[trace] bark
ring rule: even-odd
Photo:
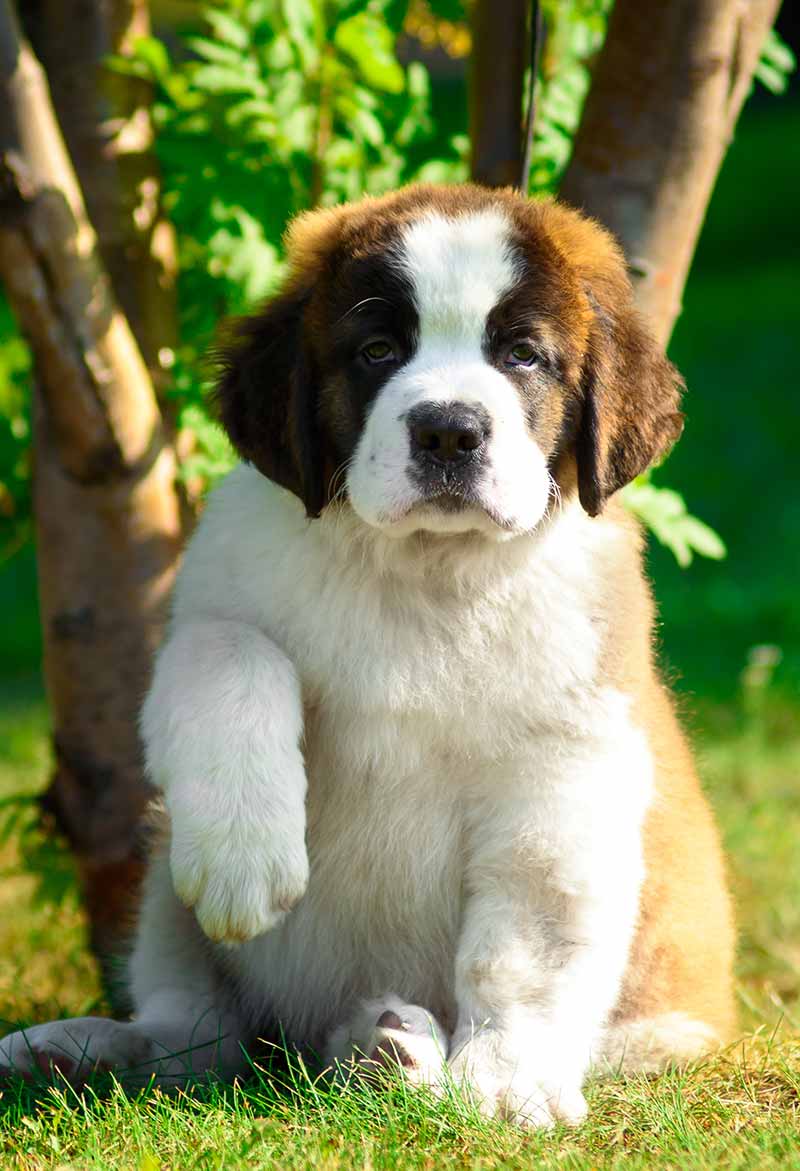
[[[175,287],[176,267],[174,235],[161,210],[159,170],[153,149],[153,132],[149,111],[152,95],[148,82],[116,74],[102,65],[109,53],[125,53],[137,38],[150,34],[148,0],[28,0],[20,12],[33,49],[46,74],[67,147],[83,191],[89,217],[95,229],[106,270],[157,387],[165,380],[165,366],[177,342]]]
[[[141,768],[136,716],[177,561],[181,519],[174,483],[175,457],[165,436],[152,382],[126,319],[117,304],[52,107],[45,76],[21,35],[9,0],[0,0],[0,278],[35,359],[34,502],[46,681],[54,732],[56,770],[48,801],[75,850],[86,892],[95,949],[104,956],[115,950],[138,873],[137,826],[148,794]]]
[[[523,146],[522,142],[523,86],[527,57],[527,0],[474,0],[471,19],[473,44],[469,90],[469,111],[471,154],[471,175],[474,180],[492,186],[519,185],[522,165]]]
[[[564,199],[599,219],[619,237],[628,259],[640,307],[653,322],[658,336],[666,344],[681,308],[682,293],[711,193],[767,34],[776,17],[781,0],[676,0],[647,5],[638,0],[616,0],[569,167],[559,192]]]

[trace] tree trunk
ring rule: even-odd
[[[136,338],[157,388],[165,380],[165,368],[178,341],[175,288],[176,267],[174,233],[161,211],[159,170],[153,149],[153,130],[150,118],[151,86],[144,80],[115,74],[102,66],[109,53],[124,54],[137,38],[150,34],[148,0],[28,0],[20,12],[34,52],[46,73],[52,99],[99,244],[100,252],[116,296]]]
[[[470,58],[469,113],[471,152],[471,175],[474,180],[491,186],[519,185],[523,151],[522,144],[523,86],[527,57],[527,0],[473,0],[471,20],[473,50]]]
[[[136,830],[148,792],[142,775],[136,720],[180,546],[180,514],[174,483],[175,457],[165,437],[152,382],[127,322],[117,305],[52,107],[45,76],[20,34],[9,0],[0,0],[0,274],[14,312],[33,352],[37,385],[34,418],[34,499],[46,680],[54,733],[56,772],[48,801],[75,850],[85,888],[95,950],[108,957],[119,942],[140,866]]]
[[[595,216],[619,237],[628,258],[639,304],[666,344],[681,308],[682,293],[711,193],[766,38],[780,8],[780,0],[678,0],[649,4],[636,0],[616,0],[603,49],[598,61],[572,157],[560,194],[565,200]]]

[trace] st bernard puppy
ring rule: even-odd
[[[149,776],[163,792],[171,828],[153,858],[128,971],[135,1013],[129,1022],[85,1018],[42,1025],[5,1039],[0,1056],[6,1068],[58,1067],[77,1082],[94,1066],[170,1080],[208,1070],[228,1077],[247,1068],[246,1046],[265,1036],[316,1050],[327,1063],[398,1063],[412,1082],[463,1085],[485,1111],[534,1125],[584,1117],[583,1082],[589,1068],[651,1071],[696,1057],[731,1037],[733,927],[717,834],[670,701],[652,660],[653,605],[641,569],[641,537],[614,494],[661,456],[681,433],[680,379],[635,311],[621,252],[603,229],[568,208],[496,190],[418,186],[385,197],[300,216],[288,233],[289,274],[281,293],[237,330],[224,353],[217,395],[223,423],[243,460],[214,494],[188,547],[142,720]]]

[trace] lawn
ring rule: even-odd
[[[799,1167],[800,1163],[800,876],[796,856],[800,830],[800,746],[793,732],[798,712],[768,690],[738,706],[707,707],[697,739],[704,777],[723,826],[739,910],[741,935],[739,982],[744,1042],[686,1072],[650,1080],[614,1081],[590,1086],[590,1120],[578,1130],[524,1135],[502,1123],[486,1123],[455,1102],[436,1103],[396,1087],[380,1095],[326,1090],[300,1067],[281,1074],[277,1085],[257,1070],[245,1085],[230,1091],[207,1087],[175,1100],[155,1091],[130,1100],[118,1089],[98,1096],[12,1084],[0,1091],[0,1166],[28,1171],[50,1168],[140,1169],[173,1168],[390,1168],[641,1167]],[[46,709],[33,681],[5,697],[0,720],[0,796],[6,816],[15,811],[15,831],[0,848],[0,1018],[23,1022],[103,1010],[96,973],[83,946],[84,923],[70,878],[69,859],[48,849],[32,826],[31,795],[43,784],[47,771]]]
[[[210,1088],[176,1100],[152,1091],[133,1101],[116,1090],[101,1098],[11,1084],[0,1090],[0,1166],[36,1171],[41,1168],[174,1169],[240,1167],[402,1168],[645,1167],[800,1168],[800,696],[800,649],[796,399],[800,310],[796,289],[797,214],[786,194],[786,157],[796,129],[797,107],[760,104],[748,111],[715,196],[673,351],[689,383],[687,432],[661,479],[684,490],[691,508],[718,528],[729,545],[729,560],[679,571],[662,550],[653,550],[651,565],[662,609],[664,658],[681,692],[706,787],[723,829],[740,921],[739,986],[744,1041],[692,1070],[655,1079],[590,1085],[590,1120],[577,1131],[523,1135],[509,1126],[483,1122],[455,1103],[432,1103],[396,1087],[382,1096],[326,1091],[295,1066],[279,1085],[258,1073],[233,1091]],[[69,859],[36,827],[34,797],[45,784],[48,766],[47,717],[36,665],[39,656],[31,554],[25,551],[0,571],[0,792],[0,1014],[10,1024],[104,1010],[96,972],[85,948],[85,928]],[[784,656],[772,674],[740,676],[752,645],[779,646]]]

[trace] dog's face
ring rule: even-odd
[[[620,252],[602,229],[567,208],[470,186],[458,188],[415,187],[381,199],[300,217],[289,233],[290,276],[284,291],[257,316],[244,323],[223,356],[223,373],[218,390],[222,419],[240,455],[302,499],[310,516],[336,501],[347,501],[364,522],[397,537],[422,529],[438,532],[481,531],[498,538],[535,529],[556,497],[578,492],[588,514],[598,513],[607,497],[658,458],[680,434],[679,380],[632,308],[631,293]]]

